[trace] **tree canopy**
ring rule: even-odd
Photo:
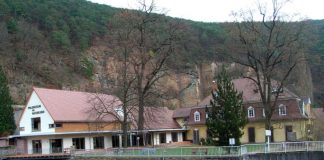
[[[247,117],[243,105],[242,93],[240,93],[235,89],[233,84],[224,67],[223,67],[221,72],[217,77],[217,90],[212,92],[212,99],[210,103],[212,107],[206,108],[208,116],[206,124],[207,126],[208,137],[207,138],[207,143],[214,145],[225,146],[229,146],[229,138],[235,138],[236,145],[240,145],[240,138],[243,134],[242,128],[244,127],[247,122]]]
[[[0,68],[0,136],[5,136],[13,133],[16,127],[14,119],[14,115],[12,106],[13,102],[10,95],[6,77],[3,71],[1,65]]]

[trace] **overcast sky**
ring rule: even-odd
[[[234,19],[230,15],[232,11],[237,11],[241,9],[251,8],[251,6],[256,6],[256,0],[155,0],[156,6],[165,13],[169,16],[182,18],[196,21],[213,22],[222,22],[231,21]],[[292,0],[286,4],[283,10],[285,13],[292,14],[297,14],[302,17],[310,19],[324,19],[324,0]],[[138,0],[89,0],[96,3],[105,4],[115,7],[120,8],[125,8],[138,9]],[[261,0],[261,3],[271,4],[271,0]]]

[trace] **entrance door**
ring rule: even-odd
[[[166,143],[166,133],[159,133],[160,143],[160,144],[165,143]]]
[[[62,153],[62,146],[63,148],[62,143],[62,139],[51,139],[50,141],[51,153]]]
[[[33,154],[41,154],[42,152],[42,147],[41,140],[32,140],[32,144]]]
[[[248,130],[248,137],[249,143],[255,143],[255,128],[253,127],[249,127]]]
[[[149,133],[147,134],[146,135],[146,141],[148,145],[152,145],[152,134],[154,133]]]
[[[199,130],[197,129],[195,129],[193,133],[194,133],[193,136],[193,143],[195,144],[199,144]]]
[[[173,142],[178,142],[178,132],[173,132],[171,133],[172,141]]]
[[[285,126],[285,131],[286,141],[290,141],[289,136],[288,137],[289,133],[293,132],[293,130],[292,126]]]
[[[186,132],[182,132],[182,135],[183,141],[187,141],[187,136]]]
[[[115,148],[119,147],[119,135],[112,135],[112,147]]]

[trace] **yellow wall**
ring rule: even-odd
[[[295,121],[290,121],[274,122],[273,127],[274,142],[281,142],[286,141],[285,132],[285,126],[292,126],[293,128],[293,132],[296,132],[296,139],[299,140],[306,140],[307,135],[306,134],[306,124],[310,122],[307,120],[293,120]],[[248,143],[248,128],[250,127],[254,127],[255,129],[255,139],[256,143],[264,143],[265,141],[265,130],[264,123],[262,122],[250,122],[244,127],[243,132],[244,130],[244,135],[240,138],[241,143]]]
[[[285,126],[292,126],[293,128],[293,132],[296,132],[296,139],[299,140],[306,140],[307,136],[306,131],[306,125],[312,122],[313,121],[305,120],[295,120],[293,121],[288,121],[274,122],[273,127],[274,127],[273,131],[274,137],[274,142],[281,142],[286,141],[285,132]],[[243,135],[240,139],[241,143],[249,143],[248,140],[248,128],[250,127],[254,127],[255,129],[255,143],[264,143],[265,141],[265,131],[264,122],[249,122],[243,129],[244,134]],[[207,134],[207,129],[206,125],[188,125],[187,137],[185,138],[188,140],[193,140],[193,131],[196,129],[200,130],[199,131],[199,138],[205,138],[206,140]],[[183,125],[183,119],[177,119],[177,121],[182,127]]]
[[[207,135],[207,129],[206,125],[191,125],[193,126],[188,126],[187,137],[186,136],[187,140],[193,140],[193,131],[196,129],[200,130],[199,131],[199,139],[203,138],[206,139]]]

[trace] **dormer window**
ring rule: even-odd
[[[199,122],[200,120],[200,114],[197,110],[194,114],[194,120],[195,122]]]
[[[285,105],[281,104],[279,106],[279,115],[287,115],[287,110]]]
[[[255,117],[255,111],[253,107],[251,105],[248,109],[248,118],[252,118]]]
[[[123,118],[124,117],[124,113],[122,107],[118,107],[120,108],[115,109],[116,114],[117,112],[118,117]]]

